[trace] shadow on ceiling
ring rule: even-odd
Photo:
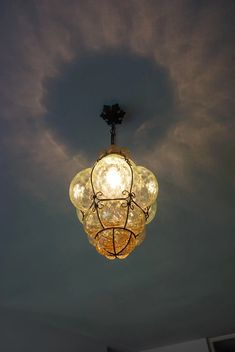
[[[112,104],[118,102],[127,113],[123,123],[118,132],[118,144],[130,148],[134,146],[135,150],[144,146],[149,147],[163,136],[175,118],[177,113],[173,113],[174,107],[174,88],[167,71],[152,60],[131,54],[116,52],[88,54],[62,66],[57,77],[47,79],[44,83],[44,93],[43,103],[46,108],[45,123],[52,133],[74,153],[83,150],[89,155],[97,155],[98,151],[107,147],[110,141],[109,128],[99,116],[104,104]]]

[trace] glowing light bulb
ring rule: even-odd
[[[122,192],[126,190],[129,191],[131,186],[131,181],[132,175],[130,166],[122,155],[114,154],[108,154],[98,161],[95,165],[92,173],[91,180],[93,184],[95,193],[100,192],[103,194],[99,197],[113,199],[123,197],[123,193]]]
[[[121,183],[121,179],[120,175],[117,171],[116,168],[113,167],[109,169],[106,176],[106,180],[110,187],[115,188],[120,187]]]

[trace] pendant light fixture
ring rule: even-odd
[[[111,145],[109,149],[100,156],[92,168],[88,168],[77,173],[71,182],[69,190],[69,194],[71,201],[76,209],[77,216],[83,226],[89,241],[96,249],[100,254],[111,260],[116,258],[123,259],[127,257],[145,238],[145,225],[151,222],[156,214],[157,206],[156,200],[158,192],[158,186],[157,179],[151,171],[142,166],[138,166],[128,157],[128,153],[115,145],[116,128],[116,124],[121,124],[124,116],[125,112],[121,110],[118,104],[110,106],[104,104],[103,111],[100,116],[111,126]]]

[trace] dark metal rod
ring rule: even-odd
[[[110,130],[111,134],[111,145],[114,145],[115,143],[116,131],[115,124],[112,124],[111,131]]]
[[[116,134],[116,124],[121,124],[125,113],[123,110],[121,110],[118,104],[114,104],[112,105],[105,105],[103,106],[103,110],[100,116],[107,122],[107,124],[111,126],[111,131],[110,129],[111,137],[111,145],[113,145],[115,144]]]

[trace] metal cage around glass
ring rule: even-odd
[[[108,152],[102,155],[92,167],[81,171],[74,177],[71,183],[69,192],[71,201],[76,208],[78,218],[83,225],[89,241],[96,249],[99,253],[109,259],[113,259],[117,258],[122,259],[126,258],[145,238],[145,225],[149,223],[155,216],[157,207],[156,202],[158,191],[158,184],[155,175],[148,169],[137,165],[121,151],[116,152],[113,147]]]

